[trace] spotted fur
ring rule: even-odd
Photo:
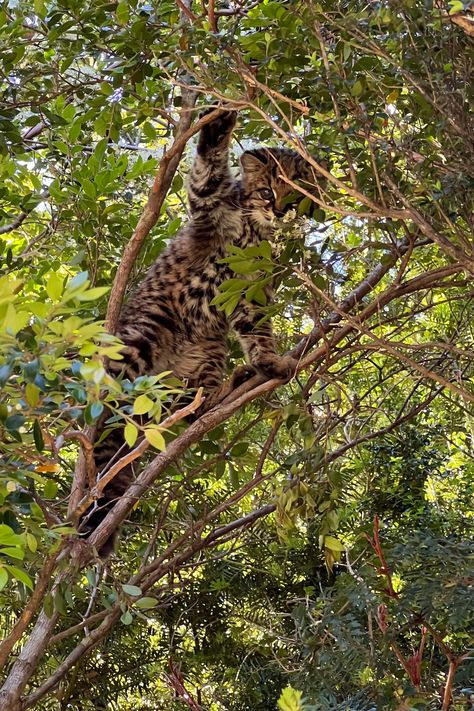
[[[211,304],[221,283],[232,275],[227,265],[221,263],[229,243],[243,248],[272,238],[275,219],[284,213],[284,198],[292,189],[278,177],[282,172],[292,179],[305,179],[314,184],[315,176],[307,163],[296,153],[288,149],[261,148],[243,153],[240,161],[241,180],[234,179],[229,168],[229,145],[236,118],[236,113],[223,111],[216,120],[206,125],[200,132],[196,154],[188,181],[188,194],[191,218],[150,269],[122,313],[118,333],[125,345],[123,352],[124,360],[111,363],[110,370],[117,374],[121,370],[131,381],[139,375],[171,371],[191,388],[204,386],[207,406],[219,399],[227,354],[226,337],[230,328],[238,335],[248,365],[268,378],[288,379],[294,371],[295,361],[276,353],[271,323],[258,324],[263,315],[258,305],[250,303],[243,298],[229,319]],[[89,513],[83,528],[86,533],[96,528],[116,499],[124,493],[134,475],[132,467],[122,470],[105,490],[103,497]],[[98,472],[125,448],[122,431],[115,430],[95,449],[95,460]],[[105,556],[111,549],[111,542],[100,553]]]

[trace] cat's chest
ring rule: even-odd
[[[225,280],[234,276],[227,264],[221,261],[225,256],[225,250],[215,252],[207,261],[201,263],[195,267],[190,267],[183,277],[179,297],[179,307],[183,315],[187,331],[207,331],[222,330],[225,326],[226,319],[222,311],[217,309],[213,302],[219,292],[219,288]]]
[[[183,291],[181,295],[181,305],[189,309],[200,318],[221,322],[222,314],[212,302],[219,293],[222,285],[226,280],[241,277],[230,268],[227,259],[232,253],[228,248],[230,243],[243,249],[257,244],[262,240],[262,235],[254,229],[252,225],[244,221],[239,235],[228,243],[219,244],[207,254],[202,256],[195,264],[190,264],[183,274]]]

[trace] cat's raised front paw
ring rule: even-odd
[[[199,145],[202,149],[206,145],[215,145],[225,138],[230,136],[235,126],[237,119],[237,113],[234,111],[228,111],[223,109],[217,117],[212,121],[201,129]],[[201,118],[215,111],[219,107],[215,106],[205,110],[199,114]]]

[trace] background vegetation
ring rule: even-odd
[[[0,431],[0,565],[2,709],[142,711],[146,709],[232,711],[367,709],[462,709],[474,707],[473,386],[473,322],[474,226],[473,15],[470,1],[392,0],[385,2],[286,0],[185,1],[9,0],[0,9],[0,247]],[[191,425],[166,410],[182,386],[165,375],[119,382],[105,373],[102,357],[116,357],[120,346],[113,336],[121,303],[186,218],[184,180],[200,125],[199,111],[218,100],[240,111],[234,151],[261,143],[293,146],[326,178],[324,200],[309,192],[283,226],[271,253],[267,246],[232,257],[236,280],[224,286],[220,307],[230,309],[237,294],[252,288],[253,299],[271,275],[278,285],[276,303],[269,306],[282,352],[290,350],[300,359],[299,374],[287,385],[255,377]],[[127,439],[143,457],[137,481],[86,545],[74,534],[77,515],[99,491],[91,466],[91,445],[106,402],[114,426],[127,425]],[[98,564],[95,550],[119,524],[123,528],[117,553],[105,568]],[[229,373],[242,357],[232,341]],[[145,428],[137,428],[132,413],[148,414]]]

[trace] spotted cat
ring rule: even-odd
[[[218,400],[224,373],[227,352],[226,337],[231,328],[237,335],[248,365],[267,378],[289,379],[296,369],[292,357],[278,355],[276,351],[271,325],[268,320],[261,324],[262,313],[259,306],[243,298],[229,318],[211,304],[222,282],[233,275],[226,264],[221,263],[228,243],[244,248],[272,238],[275,220],[285,214],[284,199],[292,189],[277,176],[283,172],[291,179],[303,179],[315,184],[315,177],[311,168],[297,153],[285,148],[261,148],[244,152],[240,159],[241,177],[238,181],[232,176],[229,166],[229,146],[236,119],[236,112],[223,110],[216,119],[200,130],[196,154],[188,181],[190,219],[152,266],[122,312],[117,333],[125,344],[123,351],[124,360],[111,363],[110,370],[117,375],[121,371],[132,380],[141,375],[171,371],[191,388],[204,386],[207,407]],[[128,466],[105,489],[102,497],[88,514],[82,528],[86,534],[97,527],[117,498],[123,495],[134,473]],[[95,463],[99,473],[120,450],[120,456],[126,449],[121,430],[115,429],[95,448]],[[105,556],[110,550],[111,542],[100,553]]]

